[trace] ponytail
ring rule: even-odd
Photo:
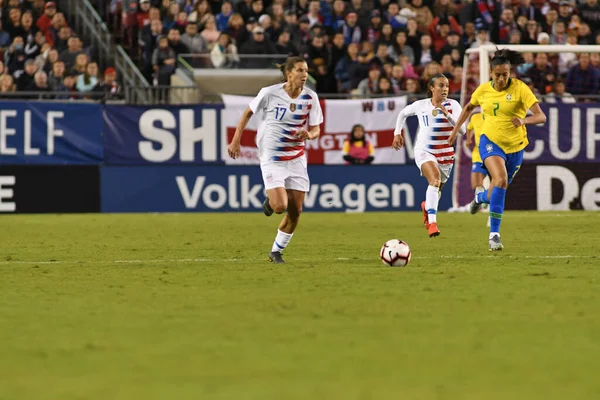
[[[492,70],[495,66],[507,64],[510,66],[517,66],[525,62],[524,58],[520,52],[504,49],[501,50],[497,49],[490,63],[490,67]]]

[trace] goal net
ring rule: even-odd
[[[470,100],[472,94],[479,84],[490,80],[489,70],[490,60],[497,49],[508,49],[521,52],[525,59],[525,63],[512,69],[512,77],[523,80],[537,96],[544,109],[551,104],[586,104],[595,103],[600,105],[600,81],[592,70],[600,71],[600,45],[502,45],[486,44],[476,48],[467,49],[463,60],[462,83],[460,101],[463,105]],[[453,191],[453,205],[455,210],[463,211],[472,199],[472,191],[470,187],[471,150],[460,136],[457,144],[455,176]],[[549,123],[544,126],[536,127],[547,131]],[[525,162],[527,162],[527,148]]]

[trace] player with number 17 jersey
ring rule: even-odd
[[[323,116],[317,94],[311,89],[304,87],[297,99],[292,99],[283,88],[284,82],[261,89],[257,96],[250,102],[249,107],[261,120],[259,124],[256,140],[261,166],[272,163],[295,160],[301,157],[306,165],[304,142],[294,135],[297,130],[309,125],[320,125],[323,121]],[[265,182],[265,186],[269,187],[269,182]]]

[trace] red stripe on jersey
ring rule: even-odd
[[[453,127],[441,127],[437,128],[436,126],[434,134],[435,133],[440,132],[451,132],[453,129]]]
[[[278,148],[278,151],[287,152],[295,151],[304,149],[304,146],[300,145],[301,146],[293,146],[287,147],[283,146]]]
[[[275,160],[278,161],[289,161],[300,157],[304,155],[304,149],[297,154],[289,156],[275,156]]]
[[[437,160],[438,164],[443,164],[443,165],[447,164],[451,164],[454,163],[454,160]]]
[[[433,154],[436,158],[440,158],[445,157],[454,156],[454,154],[455,154],[453,150],[450,151],[442,153]]]
[[[428,145],[428,148],[434,150],[445,149],[450,147],[449,144],[431,144],[433,145]]]

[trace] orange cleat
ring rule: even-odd
[[[427,211],[425,207],[425,202],[424,200],[421,204],[422,211],[423,213],[423,218],[424,216],[423,222],[425,226],[426,230],[429,226],[428,219],[428,215]]]
[[[439,236],[440,234],[440,232],[437,226],[437,223],[432,223],[428,225],[428,233],[430,238]]]

